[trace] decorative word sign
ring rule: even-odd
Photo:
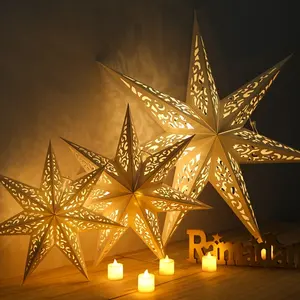
[[[207,237],[204,231],[196,229],[191,229],[186,231],[189,236],[189,261],[195,263],[201,262],[203,256],[209,252],[217,258],[217,264],[222,265],[256,266],[271,267],[294,268],[300,268],[300,243],[285,246],[279,243],[273,234],[266,234],[263,238],[263,242],[259,243],[254,239],[250,241],[242,243],[243,242],[223,242],[222,238],[219,234],[213,235],[211,240],[207,240]]]

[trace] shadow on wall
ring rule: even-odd
[[[0,158],[0,173],[34,186],[39,186],[46,151],[49,139],[53,139],[54,148],[63,174],[72,177],[76,175],[79,169],[79,165],[67,148],[57,137],[61,136],[109,157],[114,156],[127,103],[130,103],[133,117],[141,144],[161,133],[161,130],[145,111],[142,105],[118,89],[116,84],[102,71],[99,72],[95,59],[100,59],[103,63],[180,99],[185,99],[193,18],[193,1],[180,0],[174,1],[125,1],[118,0],[96,1],[59,1],[43,3],[39,1],[19,1],[17,5],[10,1],[2,1],[0,5],[0,87],[1,95],[0,128],[1,149]],[[201,228],[208,232],[240,226],[236,218],[226,205],[209,186],[201,196],[201,200],[213,206],[215,210],[189,212],[174,236],[173,241],[186,238],[186,228]],[[29,239],[28,235],[0,237],[0,279],[23,274]],[[205,39],[216,81],[225,89],[229,79],[219,70],[215,68],[217,60],[223,64],[219,45],[214,44],[214,38],[206,31]],[[0,222],[19,212],[20,207],[2,186],[0,192]],[[82,245],[86,260],[92,260],[95,252],[96,242],[96,232],[82,233]],[[56,250],[51,251],[36,272],[70,263]],[[138,238],[129,231],[124,237],[120,252],[135,250],[144,246]],[[204,24],[205,31],[210,28],[204,21],[212,23],[209,18],[200,20],[200,25]],[[222,46],[229,54],[233,42]],[[238,60],[236,64],[230,63],[230,67],[240,68]],[[238,71],[238,79],[233,88],[237,87],[241,76]],[[266,206],[261,206],[261,215]],[[213,32],[220,37],[223,33]],[[229,23],[226,18],[223,23]]]
[[[97,68],[96,57],[119,70],[148,82],[165,91],[174,82],[175,92],[183,98],[187,72],[189,47],[172,52],[165,61],[164,56],[169,47],[163,39],[166,34],[166,24],[173,22],[172,15],[163,18],[165,4],[157,4],[150,1],[113,1],[65,1],[42,3],[38,1],[19,2],[17,6],[8,1],[1,3],[0,16],[0,36],[1,40],[0,59],[1,70],[0,77],[1,102],[0,121],[0,136],[2,147],[0,158],[0,173],[33,186],[39,186],[46,151],[49,139],[53,139],[53,145],[63,174],[71,177],[77,174],[79,165],[67,148],[58,138],[62,136],[110,157],[114,156],[127,102],[132,103],[131,108],[140,141],[144,142],[156,136],[161,130],[139,104],[123,94],[110,79]],[[29,236],[2,236],[0,240],[0,278],[16,276],[23,273],[27,252]],[[172,33],[167,29],[168,36],[173,37],[172,43],[189,45],[192,17],[192,8],[184,1],[179,1],[176,5],[184,17]],[[1,185],[0,192],[0,223],[18,212],[22,209]],[[67,260],[53,249],[50,254],[36,271],[68,264]],[[92,260],[95,251],[96,239],[89,238],[93,233],[82,234],[82,243],[86,260]],[[129,245],[139,245],[139,238],[128,235]],[[187,67],[184,75],[179,72],[182,65]],[[176,61],[178,66],[172,65]]]

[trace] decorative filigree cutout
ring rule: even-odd
[[[248,99],[253,99],[257,96],[255,96],[264,85],[266,85],[265,89],[261,89],[265,92],[274,80],[278,73],[274,77],[273,74],[277,68],[273,68],[269,70],[253,80],[245,85],[229,96],[224,100],[223,113],[223,119],[233,115],[236,112],[247,102],[249,102]],[[270,83],[267,85],[265,84]]]
[[[190,194],[191,197],[195,199],[197,198],[204,188],[208,180],[210,170],[211,162],[211,158],[209,158],[202,168],[196,180],[193,188]]]
[[[164,185],[154,190],[153,193],[158,195],[158,197],[162,197],[166,199],[170,199],[181,202],[185,202],[191,204],[196,204],[201,205],[201,203],[196,201],[193,199],[187,196],[181,192],[177,191],[174,189],[166,185]]]
[[[206,79],[205,79],[203,66],[201,65],[200,56],[199,54],[200,50],[199,35],[196,35],[195,38],[193,57],[192,73],[190,76],[190,83],[189,95],[192,97],[194,105],[200,110],[203,115],[207,116],[208,112],[209,97],[205,83]]]
[[[149,154],[153,154],[160,151],[165,148],[171,147],[172,146],[176,143],[183,140],[184,139],[190,137],[190,135],[181,135],[173,134],[169,134],[165,136],[164,135],[160,136],[154,140],[146,143],[142,148],[143,150]],[[187,149],[186,147],[185,152]]]
[[[126,115],[124,122],[121,135],[120,138],[116,156],[116,160],[126,172],[128,171],[129,161],[129,150],[128,131],[128,118]]]
[[[205,61],[206,65],[207,75],[209,83],[210,93],[211,97],[211,101],[213,105],[215,112],[216,115],[218,115],[218,105],[219,99],[215,84],[212,74],[206,51],[202,37],[201,38],[201,42],[204,54]]]
[[[252,207],[251,206],[249,196],[240,170],[235,162],[232,157],[230,157],[231,167],[223,160],[219,157],[217,157],[216,166],[215,165],[214,175],[217,181],[214,184],[218,191],[226,201],[229,206],[233,209],[241,221],[245,224],[247,228],[250,228],[253,235],[257,235],[257,225]],[[251,215],[247,212],[250,211]]]
[[[175,185],[175,188],[179,190],[184,193],[188,193],[189,189],[189,184],[192,180],[193,182],[200,168],[201,164],[200,158],[202,154],[198,153],[188,162],[189,163],[184,164],[183,168],[178,172]]]
[[[232,133],[237,137],[248,141],[257,144],[258,146],[263,145],[267,147],[277,148],[279,150],[286,150],[290,152],[292,152],[296,155],[300,154],[300,151],[292,148],[283,144],[268,138],[259,134],[257,134],[248,130],[242,130]]]
[[[105,170],[106,170],[108,174],[117,176],[119,175],[115,167],[110,161],[109,159],[105,157],[91,151],[79,145],[65,139],[63,139],[70,147],[71,150],[81,165],[85,170],[85,171],[90,172],[94,170],[98,167],[102,168],[103,167],[105,166]]]
[[[169,211],[184,211],[191,210],[194,208],[192,207],[194,206],[185,204],[173,203],[169,204],[168,202],[161,200],[152,200],[151,202],[152,204],[156,209],[168,212]]]
[[[159,152],[154,154],[146,159],[144,163],[143,174],[147,179],[152,177],[151,182],[154,183],[162,181],[179,158],[180,157],[191,138],[188,138],[179,142],[174,145]]]
[[[229,151],[228,153],[229,159],[231,166],[232,169],[238,182],[240,188],[242,192],[244,197],[246,200],[248,204],[248,208],[250,209],[252,216],[257,226],[257,223],[253,209],[251,203],[250,199],[242,173],[240,168],[238,164],[230,153]],[[248,226],[253,227],[249,220],[249,218],[245,216],[242,217],[247,221],[248,221]],[[254,228],[253,229],[252,227],[253,231],[255,231]]]
[[[164,257],[164,251],[156,214],[159,210],[165,212],[171,210],[206,209],[210,208],[199,201],[197,201],[172,188],[165,185],[162,182],[168,172],[175,164],[187,146],[192,137],[181,139],[176,143],[167,148],[161,148],[161,151],[149,154],[145,161],[141,162],[140,155],[141,151],[130,115],[129,107],[128,107],[125,119],[121,133],[121,137],[115,160],[111,162],[117,166],[121,165],[119,157],[123,157],[124,146],[127,152],[126,156],[128,169],[133,166],[132,172],[120,172],[120,175],[112,179],[110,184],[101,183],[101,190],[105,190],[106,186],[111,192],[109,195],[109,200],[112,204],[106,207],[107,203],[105,196],[101,193],[102,198],[92,195],[94,203],[89,206],[93,211],[97,211],[97,206],[99,202],[99,212],[113,220],[118,220],[121,224],[132,228],[148,246],[152,250],[156,256],[160,258]],[[99,236],[96,263],[97,265],[119,239],[126,230],[122,228],[116,230],[112,229],[102,232]],[[116,211],[122,211],[123,217],[116,217]],[[127,129],[132,127],[132,131]]]
[[[157,118],[161,123],[163,125],[165,125],[175,129],[194,129],[192,122],[188,117],[180,114],[177,110],[173,110],[164,104],[151,97],[144,94],[141,88],[138,92],[135,87],[123,79],[121,79],[126,86],[144,102],[147,108],[149,108],[153,116]],[[176,108],[184,111],[183,113],[186,115],[187,113],[191,115],[191,113],[185,110],[187,106],[185,105],[180,105],[178,100],[174,99],[167,98],[168,95],[161,94],[159,98],[162,98],[166,102],[172,102],[177,103]],[[132,81],[137,85],[142,87],[148,89],[148,87],[139,82],[134,80],[127,76],[125,77]],[[152,90],[147,90],[157,96],[157,92],[153,89]],[[199,118],[194,112],[193,114],[194,117]],[[165,96],[166,98],[163,98]]]
[[[49,145],[41,183],[40,189],[33,188],[9,178],[5,177],[1,177],[1,182],[7,189],[24,210],[15,216],[0,224],[0,235],[31,235],[24,275],[24,281],[30,273],[32,273],[53,246],[57,246],[85,277],[87,277],[86,269],[79,243],[77,234],[78,230],[101,229],[107,229],[113,227],[121,227],[118,224],[88,209],[83,207],[94,185],[99,178],[104,168],[96,170],[74,181],[67,180],[63,181],[58,168],[57,163],[51,145]]]
[[[203,139],[204,135],[208,138],[212,137],[212,145],[208,146],[200,143],[191,145],[191,149],[186,149],[176,163],[174,187],[196,199],[199,195],[208,181],[212,182],[219,193],[228,204],[235,199],[243,199],[248,197],[241,182],[236,178],[231,178],[236,176],[230,163],[222,161],[228,159],[228,152],[240,162],[294,161],[298,161],[300,156],[295,150],[286,148],[279,143],[275,145],[273,141],[262,138],[256,145],[254,140],[239,143],[238,137],[230,138],[242,128],[278,74],[287,59],[276,65],[220,102],[202,38],[199,32],[197,21],[195,16],[186,103],[181,102],[123,74],[114,71],[105,67],[118,81],[122,81],[137,99],[141,100],[157,122],[166,132],[153,141],[147,142],[144,148],[145,154],[145,161],[149,163],[146,173],[151,171],[158,162],[158,157],[151,158],[155,161],[149,161],[149,155],[161,150],[160,145],[171,147],[170,143],[175,144],[178,140],[174,138],[179,135],[194,134],[197,141]],[[261,238],[256,222],[250,209],[241,210],[237,202],[229,205],[257,240]],[[180,218],[171,211],[167,213],[163,235],[165,241],[169,240],[168,235],[173,233]],[[153,183],[162,179],[164,175],[164,170],[155,171],[157,176],[152,177]],[[157,205],[164,206],[163,202],[153,202]],[[222,147],[216,147],[219,143]],[[272,148],[271,145],[278,148]],[[282,147],[280,151],[278,147]]]
[[[239,111],[236,118],[232,121],[231,126],[241,125],[245,124],[253,112],[256,108],[259,102],[263,97],[265,94],[267,90],[271,85],[279,73],[278,71],[273,78],[271,80],[269,84],[265,86],[265,88],[260,91],[258,95],[253,97],[250,102],[250,103],[246,105],[243,109]]]
[[[137,213],[134,222],[135,225],[134,228],[135,231],[150,249],[156,254],[157,254],[157,247],[155,247],[152,236],[151,236],[149,231],[143,218],[138,214]]]
[[[299,157],[292,155],[285,155],[269,149],[267,148],[262,148],[247,144],[236,144],[232,146],[235,151],[236,151],[237,155],[246,160],[250,162],[274,162],[282,160],[291,161],[300,161],[300,157]]]

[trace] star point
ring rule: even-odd
[[[193,135],[189,137],[162,149],[159,151],[146,157],[144,161],[141,158],[141,150],[133,123],[131,118],[129,106],[128,106],[123,124],[115,158],[111,160],[80,146],[68,141],[67,142],[73,152],[77,152],[77,157],[80,157],[79,162],[84,166],[90,164],[101,167],[103,160],[107,162],[106,166],[111,165],[112,167],[106,168],[104,173],[107,179],[101,178],[97,185],[99,193],[96,190],[90,208],[96,211],[101,211],[106,217],[134,230],[134,231],[152,251],[157,257],[162,258],[165,256],[163,244],[158,221],[157,213],[170,211],[200,209],[209,209],[209,206],[186,195],[166,185],[163,181],[169,171],[175,164],[192,139]],[[126,229],[119,229],[115,231],[110,230],[99,233],[98,253],[96,264],[100,262],[102,259],[121,237]]]
[[[83,206],[93,187],[102,173],[104,168],[100,168],[74,181],[70,180],[66,182],[61,175],[51,144],[49,143],[41,184],[39,189],[32,187],[5,176],[0,176],[0,181],[17,202],[21,205],[23,211],[0,224],[0,235],[30,235],[30,240],[23,279],[23,283],[27,278],[36,268],[54,246],[58,247],[73,265],[88,279],[86,268],[78,237],[78,231],[83,231],[91,229],[106,229],[122,226],[102,216]]]
[[[183,102],[157,90],[135,79],[100,64],[110,74],[119,82],[125,91],[129,92],[137,99],[142,102],[155,121],[161,126],[165,133],[153,140],[143,145],[143,151],[149,155],[157,152],[166,145],[170,146],[182,140],[188,136],[196,134],[177,163],[173,187],[196,199],[209,181],[255,239],[261,240],[261,236],[239,164],[244,163],[289,162],[300,162],[300,152],[248,129],[244,127],[246,123],[290,56],[285,59],[258,76],[225,98],[220,100],[207,55],[195,13],[186,101]],[[167,243],[184,216],[187,212],[168,212],[166,217],[163,235],[163,244]]]

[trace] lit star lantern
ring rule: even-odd
[[[123,87],[143,103],[157,123],[165,130],[164,134],[145,144],[142,149],[149,154],[154,153],[167,145],[171,145],[191,135],[195,135],[182,157],[176,165],[173,187],[187,194],[195,200],[209,181],[252,235],[261,242],[261,236],[259,230],[239,164],[241,163],[292,162],[300,160],[300,152],[243,127],[278,74],[285,60],[279,63],[240,88],[236,91],[220,101],[204,46],[195,15],[186,103],[180,101],[138,81],[101,65],[121,83]],[[179,224],[186,212],[167,212],[163,234],[163,243],[166,244]]]
[[[79,161],[86,171],[92,170],[98,167],[106,166],[104,174],[100,179],[94,192],[90,199],[91,203],[89,207],[97,211],[101,211],[107,217],[127,227],[131,227],[135,232],[153,252],[159,258],[165,257],[157,216],[157,212],[182,211],[197,209],[208,209],[210,207],[166,185],[163,181],[169,170],[173,167],[191,139],[192,138],[188,138],[147,157],[143,162],[141,158],[141,152],[135,129],[132,122],[129,107],[128,106],[119,141],[115,158],[111,160],[71,142],[65,140],[76,155]],[[125,228],[114,230],[109,230],[104,233],[100,232],[98,248],[98,254],[95,264],[99,263],[102,259],[119,239],[125,231]]]
[[[93,187],[101,175],[103,168],[94,171],[74,181],[62,178],[57,163],[56,159],[50,144],[48,150],[43,172],[41,185],[39,189],[27,185],[4,176],[0,176],[0,181],[14,198],[22,207],[23,211],[0,224],[0,235],[30,235],[30,241],[24,275],[23,281],[31,274],[54,246],[58,247],[78,270],[88,279],[87,272],[78,237],[78,230],[83,231],[93,229],[106,229],[114,227],[118,228],[122,227],[113,221],[102,216],[83,206]]]

